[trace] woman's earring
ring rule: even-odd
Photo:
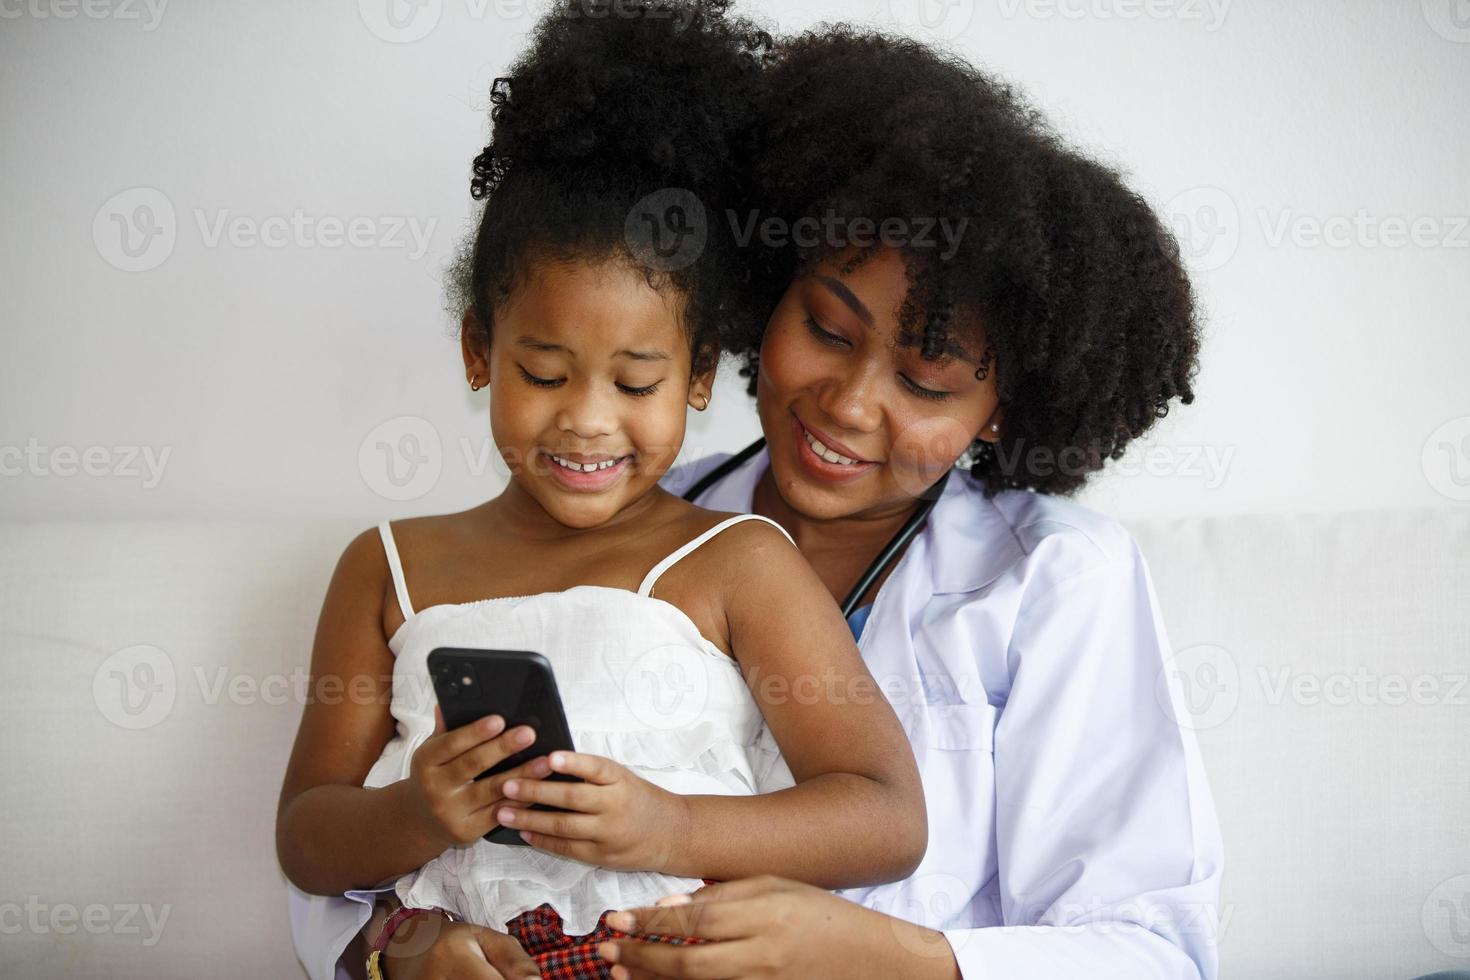
[[[995,356],[992,349],[987,345],[983,353],[981,361],[981,365],[974,373],[976,380],[983,381],[987,379],[989,375],[992,362]]]
[[[478,381],[472,374],[469,378],[470,387],[472,391],[477,391],[484,386],[476,382]]]

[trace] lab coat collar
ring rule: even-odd
[[[919,538],[927,538],[928,570],[933,594],[971,592],[990,584],[1026,554],[1009,522],[993,500],[985,497],[982,483],[957,466],[948,480]],[[704,506],[715,509],[751,513],[755,487],[769,465],[769,447],[764,447],[724,478],[701,499]],[[911,566],[906,561],[900,567]]]

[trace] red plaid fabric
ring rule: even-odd
[[[544,980],[611,980],[611,966],[597,954],[597,945],[611,939],[629,938],[627,934],[606,925],[606,917],[611,910],[602,912],[593,931],[583,936],[569,936],[564,932],[561,916],[549,903],[544,903],[535,909],[524,912],[505,924],[507,932],[516,939],[535,962]],[[709,941],[695,937],[671,936],[644,934],[637,938],[643,941],[683,945],[697,944]]]

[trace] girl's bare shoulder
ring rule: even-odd
[[[765,519],[746,519],[734,522],[708,538],[673,566],[666,575],[683,580],[698,580],[701,591],[728,591],[724,587],[737,583],[752,574],[764,574],[790,578],[794,562],[805,563],[796,547],[783,531]],[[680,536],[681,541],[690,541],[732,519],[751,515],[719,511],[689,505]]]

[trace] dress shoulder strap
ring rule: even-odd
[[[776,528],[795,546],[794,540],[778,523],[762,515],[752,514],[740,514],[727,519],[707,530],[658,562],[645,577],[638,590],[639,595],[648,596],[660,575],[674,564],[720,532],[727,528],[743,521],[754,519],[764,521]]]
[[[388,520],[383,520],[378,525],[400,608],[405,619],[411,618],[414,614],[407,590],[400,558]]]

